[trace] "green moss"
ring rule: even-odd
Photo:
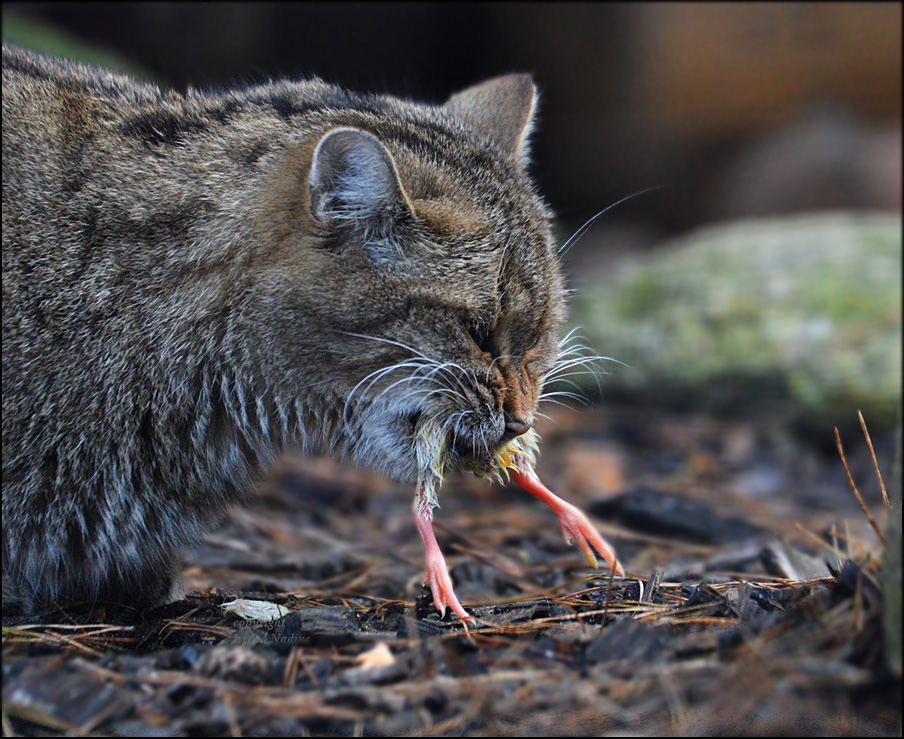
[[[574,318],[599,352],[630,363],[646,380],[619,370],[605,378],[604,388],[610,393],[654,394],[664,402],[697,405],[730,414],[788,404],[787,416],[834,423],[844,413],[855,419],[857,408],[871,408],[871,424],[892,424],[901,398],[901,221],[890,216],[834,214],[727,224],[691,234],[643,261],[626,265],[575,303]],[[777,403],[763,394],[778,391]]]

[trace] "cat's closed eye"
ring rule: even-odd
[[[471,339],[477,348],[482,352],[490,355],[495,359],[497,356],[492,339],[492,327],[485,324],[470,323],[467,327],[468,332]]]

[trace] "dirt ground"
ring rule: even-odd
[[[56,612],[32,619],[3,618],[3,735],[296,736],[726,735],[902,735],[901,680],[886,668],[882,635],[881,540],[854,499],[832,438],[808,444],[775,428],[627,408],[558,412],[539,430],[544,440],[539,472],[551,489],[584,509],[616,548],[628,572],[624,578],[588,569],[578,549],[564,544],[552,513],[520,490],[462,477],[449,478],[441,490],[436,529],[461,600],[478,623],[467,628],[450,614],[440,618],[423,586],[420,542],[410,513],[413,491],[321,459],[285,454],[251,506],[238,510],[194,552],[183,574],[187,598],[145,614],[98,606],[89,612]],[[844,439],[850,470],[880,531],[887,514],[864,438]],[[874,436],[880,468],[890,476],[893,439]],[[277,614],[243,611],[239,598],[283,606]]]

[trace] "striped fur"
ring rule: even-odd
[[[434,418],[450,436],[450,470],[492,458],[509,416],[531,421],[544,376],[556,360],[565,294],[546,209],[525,170],[526,138],[536,100],[528,77],[512,76],[457,95],[445,106],[420,105],[377,95],[356,94],[319,81],[283,81],[218,93],[168,91],[101,70],[3,48],[3,605],[33,612],[61,603],[107,600],[145,607],[167,598],[180,556],[251,491],[255,482],[285,445],[299,444],[371,467],[394,479],[414,481],[418,470],[410,437],[419,418]],[[311,212],[312,160],[319,142],[338,127],[364,132],[378,142],[373,161],[393,164],[354,170],[323,201],[325,218]],[[363,198],[373,179],[391,174],[400,183]],[[337,202],[362,202],[356,217],[343,219]]]

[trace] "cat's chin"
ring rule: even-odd
[[[447,470],[473,473],[482,476],[489,473],[495,467],[495,457],[502,447],[501,441],[492,441],[481,435],[476,435],[472,437],[459,435],[453,439],[451,452],[447,466]]]
[[[495,439],[496,435],[491,428],[484,433],[479,432],[451,434],[448,440],[451,445],[445,465],[445,472],[468,472],[479,474],[489,472],[494,466],[494,459],[499,449],[501,442]],[[417,463],[413,453],[412,440],[416,438],[418,426],[425,412],[419,409],[404,413],[396,413],[390,423],[384,422],[383,428],[390,433],[383,435],[379,446],[385,447],[388,437],[395,437],[397,444],[396,448],[405,450],[393,462],[377,466],[384,472],[399,482],[412,483],[418,479]]]

